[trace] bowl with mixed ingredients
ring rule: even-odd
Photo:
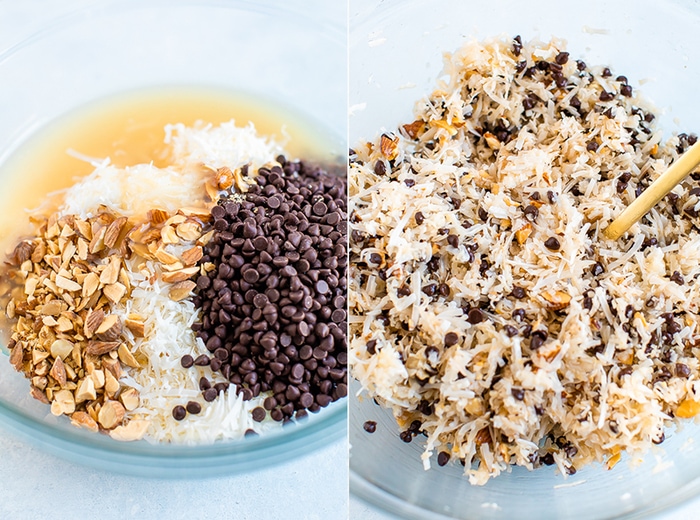
[[[659,510],[697,493],[699,473],[695,448],[698,412],[697,249],[698,172],[689,176],[622,238],[614,242],[601,235],[606,226],[685,150],[696,144],[698,110],[687,87],[699,78],[700,70],[689,58],[697,10],[680,2],[660,5],[652,28],[641,3],[638,14],[600,3],[574,15],[575,6],[504,3],[477,9],[457,3],[394,5],[362,2],[351,16],[349,236],[351,415],[351,487],[355,494],[389,511],[411,518],[610,518]]]
[[[312,12],[275,3],[185,2],[79,2],[48,8],[42,17],[19,29],[0,55],[3,96],[13,100],[0,127],[0,179],[3,196],[1,291],[0,421],[54,452],[78,462],[133,474],[172,477],[230,474],[287,460],[346,434],[346,268],[345,93],[346,88],[344,10],[327,7]]]

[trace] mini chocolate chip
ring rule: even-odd
[[[445,347],[450,347],[458,343],[459,339],[459,335],[453,332],[448,332],[445,336],[444,341]]]
[[[251,415],[253,420],[257,422],[262,422],[265,418],[267,415],[266,410],[262,407],[256,407],[252,410]]]
[[[447,236],[447,241],[449,245],[455,248],[459,247],[459,239],[457,235],[451,234]]]
[[[677,363],[675,367],[675,372],[677,377],[686,378],[686,379],[690,377],[691,373],[690,369],[689,368],[686,364],[681,363]]]
[[[631,97],[632,95],[633,90],[631,86],[629,85],[623,85],[620,90],[621,94],[626,97]]]
[[[450,459],[450,455],[447,451],[442,451],[438,453],[437,460],[438,465],[441,467],[445,466],[449,461]]]
[[[606,68],[603,69],[602,74],[601,72],[602,77],[611,77],[612,75],[612,73],[610,69],[606,67]]]
[[[514,286],[512,292],[511,290],[511,294],[514,298],[518,299],[521,299],[525,297],[526,293],[525,289],[519,286]]]
[[[569,53],[567,52],[560,52],[555,58],[555,62],[560,65],[563,65],[567,63],[569,58]]]
[[[478,308],[471,308],[468,313],[467,321],[471,324],[475,325],[482,322],[487,318],[483,311]]]
[[[596,262],[591,268],[591,272],[593,276],[599,276],[604,273],[604,269],[603,265],[599,262]]]
[[[218,395],[217,389],[213,388],[209,388],[205,390],[204,389],[203,396],[204,400],[208,402],[211,402],[215,400]]]
[[[195,415],[200,413],[201,411],[201,406],[198,402],[194,401],[189,401],[186,406],[186,409],[188,413],[193,414]]]
[[[374,166],[374,171],[376,175],[382,176],[386,174],[386,166],[383,160],[377,160]]]
[[[412,433],[409,431],[404,431],[399,434],[402,441],[406,443],[410,443],[412,441],[413,437]]]
[[[524,212],[525,218],[531,222],[535,222],[538,216],[539,212],[539,211],[536,206],[531,205],[529,205],[525,207]]]
[[[549,249],[553,251],[557,251],[559,250],[561,246],[559,240],[555,237],[550,237],[545,241],[544,245]]]
[[[600,101],[605,102],[610,101],[614,98],[613,94],[603,90],[600,94],[599,97]]]
[[[181,405],[177,405],[173,408],[172,412],[172,416],[178,421],[180,421],[185,418],[187,414],[187,410]]]
[[[684,285],[685,283],[684,277],[682,275],[679,271],[674,271],[669,279],[679,285]]]
[[[363,425],[364,430],[368,433],[375,433],[377,425],[378,424],[374,421],[367,420]]]
[[[594,141],[589,141],[586,147],[587,151],[597,151],[598,147],[598,144]]]
[[[425,218],[422,212],[418,211],[415,215],[415,220],[416,224],[421,225],[422,225],[425,219]]]
[[[524,309],[514,309],[512,313],[512,317],[515,321],[519,322],[523,322],[524,319],[526,314]]]
[[[525,393],[523,389],[521,388],[512,388],[511,391],[512,396],[516,399],[516,400],[521,401],[524,399]]]
[[[183,356],[182,357],[180,361],[183,368],[189,368],[193,366],[194,364],[194,360],[192,356],[188,354],[187,354]]]
[[[508,337],[512,337],[517,336],[518,332],[517,328],[511,325],[506,325],[504,329]]]

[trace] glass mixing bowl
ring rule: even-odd
[[[346,156],[346,106],[347,78],[346,7],[315,1],[290,6],[282,1],[259,3],[243,1],[129,0],[89,2],[79,0],[60,4],[46,2],[46,12],[32,13],[32,19],[16,30],[14,44],[0,48],[0,95],[5,100],[0,125],[0,164],[27,138],[52,119],[92,100],[133,89],[163,85],[211,86],[250,93],[294,110],[336,137],[336,156]],[[343,399],[305,420],[260,437],[203,446],[152,445],[146,442],[124,443],[76,429],[64,418],[54,418],[46,407],[28,396],[28,382],[11,368],[0,345],[0,423],[47,450],[76,462],[136,475],[162,477],[191,477],[225,475],[259,468],[294,458],[345,436],[347,427],[347,403]],[[7,3],[2,7],[11,13],[14,7]]]
[[[552,35],[566,39],[572,58],[583,58],[588,64],[608,64],[615,75],[623,74],[664,112],[659,122],[666,133],[700,130],[700,105],[697,101],[696,87],[700,82],[700,61],[695,58],[700,22],[700,5],[693,1],[680,2],[649,0],[627,3],[598,0],[586,2],[562,2],[505,0],[490,2],[367,0],[353,0],[350,13],[350,145],[411,121],[414,102],[430,92],[442,67],[442,52],[456,50],[465,39],[520,34],[524,41],[536,38],[547,41]],[[697,448],[700,427],[688,421],[680,432],[667,432],[667,440],[648,453],[643,464],[632,469],[625,458],[610,472],[595,464],[565,479],[547,467],[531,472],[518,467],[480,487],[470,486],[458,464],[422,471],[420,437],[408,445],[400,441],[398,427],[390,414],[365,397],[350,402],[350,481],[352,493],[382,509],[407,518],[426,519],[443,518],[478,519],[614,518],[645,515],[667,508],[700,492],[700,452]],[[369,435],[363,429],[364,421],[377,421],[376,433]],[[361,388],[351,385],[351,396]]]

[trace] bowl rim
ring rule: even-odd
[[[21,438],[64,458],[103,470],[106,461],[112,470],[129,475],[165,478],[215,477],[252,471],[297,458],[316,448],[328,445],[347,436],[348,398],[342,398],[315,414],[259,436],[194,445],[175,443],[123,442],[65,425],[58,427],[27,414],[13,404],[0,400],[0,425],[18,434]],[[157,8],[212,8],[279,16],[308,25],[309,15],[300,5],[279,0],[260,2],[248,0],[98,0],[78,7],[67,4],[61,7],[62,12],[51,16],[32,25],[31,31],[0,51],[0,65],[34,43],[43,41],[52,34],[84,20],[86,16],[102,18],[114,13]],[[317,31],[333,44],[346,46],[347,28],[324,15],[313,21]],[[15,138],[9,152],[14,152],[19,144]],[[0,359],[6,355],[5,349],[0,345]],[[23,132],[18,140],[22,141],[28,136]],[[42,127],[51,120],[41,122]]]

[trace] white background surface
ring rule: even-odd
[[[65,520],[122,519],[156,520],[195,519],[289,519],[330,520],[347,518],[348,502],[347,479],[347,442],[339,441],[310,455],[273,468],[239,476],[204,480],[172,480],[134,478],[90,469],[70,463],[45,453],[23,439],[0,427],[0,520],[31,520],[38,519]],[[37,13],[43,18],[50,13],[65,12],[65,3],[44,0],[0,1],[0,53],[14,43],[32,32],[37,23]],[[323,1],[311,0],[306,4],[323,10]],[[87,5],[86,0],[71,1],[74,6]]]

